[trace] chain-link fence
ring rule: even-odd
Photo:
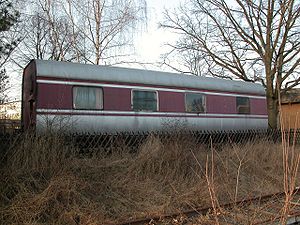
[[[283,132],[279,130],[263,130],[259,131],[255,130],[249,130],[245,131],[228,131],[224,132],[212,131],[192,131],[170,132],[140,132],[136,133],[126,132],[111,134],[106,133],[96,134],[87,133],[75,134],[58,134],[48,133],[47,136],[51,135],[60,138],[63,144],[69,146],[71,145],[83,152],[93,152],[94,150],[107,152],[115,150],[119,151],[125,149],[131,151],[136,151],[149,139],[154,138],[165,144],[179,143],[192,144],[218,145],[226,143],[233,143],[252,142],[263,139],[275,142],[280,142],[282,138],[292,144],[296,144],[300,143],[300,130],[296,130]],[[41,135],[31,134],[19,132],[15,132],[13,133],[0,133],[0,141],[1,155],[5,154],[9,149],[14,147],[26,139],[30,139],[31,143],[36,138],[44,137],[47,134]]]
[[[15,131],[20,129],[21,127],[21,121],[16,119],[16,120],[11,119],[7,118],[1,118],[0,116],[0,134],[7,133],[13,133]]]

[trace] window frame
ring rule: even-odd
[[[246,115],[250,115],[251,113],[251,108],[250,97],[244,96],[237,96],[236,99],[236,110],[237,114]],[[242,107],[246,105],[244,105],[239,104],[238,106],[238,99],[247,99],[248,105],[248,107],[246,108],[250,109],[246,112],[240,112],[239,107],[241,107],[242,105]]]
[[[208,113],[207,112],[207,97],[205,93],[199,92],[185,92],[184,100],[185,108],[185,112],[188,113],[204,114]],[[199,111],[188,111],[187,102],[187,95],[189,95],[190,94],[194,94],[198,95],[197,94],[202,96],[202,105],[204,109],[204,111],[203,112]]]
[[[136,89],[131,89],[131,110],[135,112],[159,112],[159,95],[157,90],[141,89],[134,88]],[[134,110],[133,103],[133,93],[134,91],[149,92],[154,92],[156,95],[156,109],[155,111],[151,110]]]
[[[76,110],[84,110],[99,111],[103,111],[104,109],[104,91],[102,86],[97,86],[81,85],[73,85],[72,88],[72,108]],[[74,97],[74,88],[79,88],[77,87],[92,88],[96,88],[101,90],[102,94],[102,104],[100,109],[96,109],[84,108],[76,108],[74,104],[75,104]]]

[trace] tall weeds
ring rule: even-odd
[[[283,178],[281,172],[282,168],[281,146],[265,141],[236,145],[224,146],[212,155],[211,148],[197,143],[193,138],[174,136],[166,139],[150,136],[137,152],[133,153],[121,146],[116,151],[112,149],[109,154],[98,152],[87,157],[78,156],[78,149],[66,143],[62,137],[53,135],[39,137],[28,134],[16,141],[14,146],[7,154],[5,165],[1,166],[0,189],[0,224],[109,224],[129,217],[133,218],[148,215],[157,215],[199,207],[211,206],[211,199],[217,199],[216,206],[216,215],[218,211],[218,205],[237,199],[247,198],[279,191]],[[295,145],[295,153],[300,151]],[[212,157],[214,164],[210,164]]]
[[[295,194],[294,191],[297,185],[297,180],[299,177],[299,173],[300,153],[296,151],[296,130],[286,133],[287,129],[284,127],[283,114],[282,116],[281,103],[279,107],[280,125],[282,140],[281,139],[282,148],[282,153],[283,175],[283,188],[285,195],[285,199],[283,209],[282,208],[281,224],[286,224],[291,208],[291,203]],[[295,128],[298,121],[298,117],[296,117]]]

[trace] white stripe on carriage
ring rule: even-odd
[[[177,89],[152,87],[140,86],[123,85],[113,84],[97,83],[93,83],[77,81],[65,81],[51,80],[47,80],[37,79],[37,83],[52,84],[76,85],[90,86],[101,87],[112,87],[117,88],[138,89],[150,90],[165,91],[174,92],[187,93],[200,93],[208,95],[231,96],[229,97],[246,97],[258,99],[266,99],[266,97],[264,96],[259,96],[243,94],[235,94],[227,93],[213,92],[199,91],[187,90],[183,90]]]
[[[184,116],[188,117],[190,116],[197,117],[195,116],[208,117],[224,117],[224,118],[228,117],[253,118],[265,118],[269,117],[266,115],[262,115],[236,114],[216,114],[198,113],[200,114],[194,113],[186,113],[166,112],[146,112],[126,111],[111,111],[91,110],[70,110],[50,109],[37,109],[38,114],[39,113],[65,113],[77,115],[78,114],[97,114],[102,115],[106,114],[113,115],[113,114],[117,115],[122,114],[126,115],[147,116],[152,116],[150,115],[157,116],[159,115],[164,116],[175,116],[173,117],[180,116]]]

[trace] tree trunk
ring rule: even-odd
[[[278,106],[278,101],[277,97],[275,97],[271,94],[267,93],[267,103],[268,121],[268,125],[270,129],[277,129],[278,127],[278,111],[279,113]]]

